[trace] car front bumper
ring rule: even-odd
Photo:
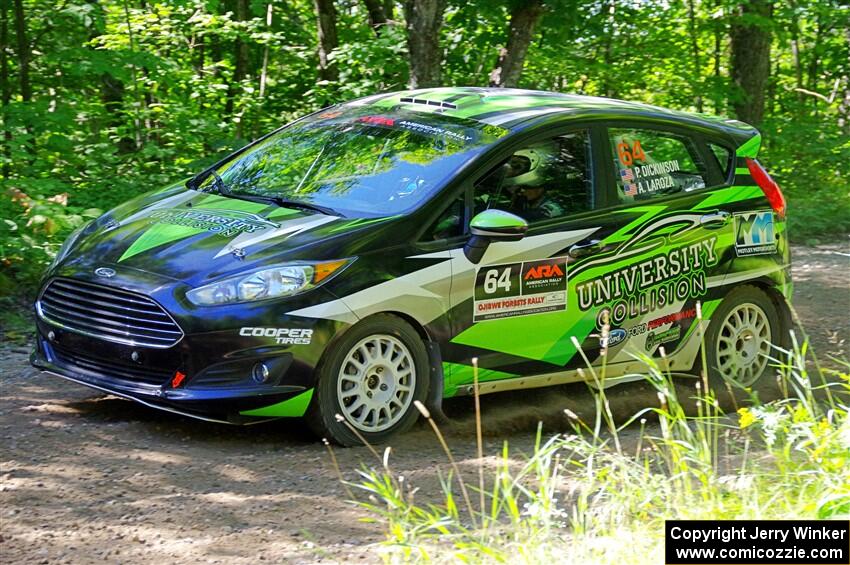
[[[258,304],[192,309],[170,300],[173,290],[167,294],[146,293],[174,318],[184,334],[178,342],[167,348],[151,348],[132,343],[119,343],[77,331],[45,316],[37,303],[36,312],[37,338],[31,361],[33,366],[56,376],[156,408],[206,420],[239,424],[250,423],[280,416],[301,416],[307,410],[315,382],[315,368],[329,342],[345,324],[329,320],[285,315],[295,305],[274,301]],[[270,330],[278,328],[311,332],[310,338],[296,343],[283,343]],[[312,297],[313,304],[333,297],[319,294]]]

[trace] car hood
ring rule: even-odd
[[[83,232],[62,264],[63,268],[87,269],[101,266],[122,267],[154,273],[196,285],[223,276],[292,260],[325,260],[345,258],[351,251],[350,247],[320,245],[353,232],[375,227],[389,219],[350,219],[243,200],[174,187],[157,193],[145,195],[124,204],[104,215]]]

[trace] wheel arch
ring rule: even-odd
[[[781,341],[773,345],[787,348],[790,344],[790,339],[789,332],[794,329],[795,325],[793,319],[791,308],[783,294],[776,287],[776,282],[770,279],[762,278],[749,281],[747,281],[744,286],[751,286],[761,291],[768,296],[775,307],[779,316]]]
[[[403,312],[395,310],[387,310],[370,314],[358,320],[356,324],[349,326],[346,331],[359,324],[376,316],[388,315],[396,317],[408,324],[419,335],[422,340],[428,355],[429,373],[429,386],[425,404],[431,413],[432,417],[439,421],[446,421],[447,417],[443,414],[442,404],[445,379],[443,368],[441,349],[437,340],[432,337],[427,328],[412,316]],[[339,332],[328,345],[329,349],[345,332]]]

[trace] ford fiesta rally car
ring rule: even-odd
[[[766,372],[771,344],[790,328],[787,301],[791,293],[784,197],[756,159],[762,137],[747,124],[614,100],[510,89],[440,88],[378,95],[331,107],[293,122],[242,149],[186,182],[142,195],[110,211],[69,237],[46,274],[36,305],[38,339],[31,363],[50,373],[154,407],[207,420],[244,423],[285,416],[305,416],[316,432],[345,445],[359,442],[349,425],[369,440],[379,441],[413,424],[416,399],[437,410],[443,398],[472,392],[472,358],[479,358],[482,394],[580,381],[579,367],[605,362],[608,381],[627,380],[642,369],[636,353],[654,357],[673,373],[698,372],[700,342],[704,339],[709,372],[745,387]],[[696,320],[698,303],[708,324],[702,337]]]

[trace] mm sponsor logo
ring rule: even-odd
[[[659,332],[651,332],[647,334],[646,341],[646,350],[649,351],[653,350],[656,346],[673,341],[679,338],[681,334],[681,329],[678,325],[673,328]]]
[[[624,341],[628,336],[628,332],[625,330],[620,328],[610,329],[607,338],[601,338],[600,343],[601,347],[606,348],[614,347]]]
[[[734,221],[736,241],[735,247],[737,256],[746,256],[775,253],[777,247],[773,211],[757,211],[734,214]]]
[[[311,342],[313,331],[309,329],[291,328],[257,327],[241,327],[239,333],[240,336],[249,337],[267,337],[274,338],[277,344],[284,345],[309,345]]]

